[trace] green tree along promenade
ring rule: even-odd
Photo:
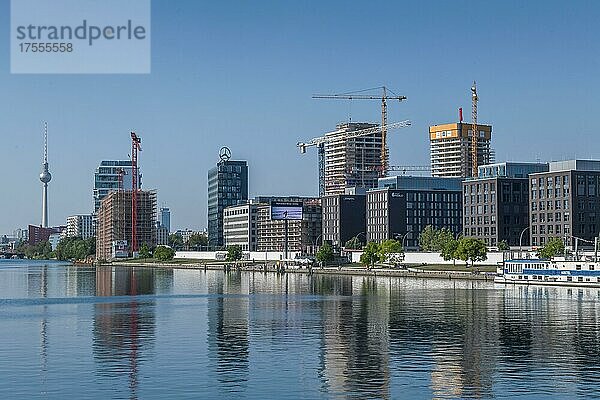
[[[363,253],[360,258],[360,262],[366,266],[372,266],[377,262],[390,263],[395,264],[400,261],[398,257],[403,253],[402,245],[398,240],[389,239],[380,243],[372,242],[367,243],[363,250]]]
[[[191,249],[200,249],[204,247],[208,246],[208,238],[206,234],[197,233],[193,233],[195,234],[192,234],[187,242],[187,246]]]
[[[16,249],[17,252],[24,254],[26,258],[33,259],[50,259],[53,254],[50,242],[49,241],[45,241],[34,245],[31,245],[27,243],[21,243]]]
[[[175,254],[175,252],[172,248],[165,246],[157,246],[154,251],[153,257],[157,260],[160,261],[168,261],[173,259]]]
[[[445,228],[437,229],[428,224],[424,229],[419,236],[419,244],[421,251],[432,252],[441,252],[446,244],[450,241],[454,240],[454,235],[449,229]]]
[[[355,237],[354,237],[350,239],[346,242],[344,247],[347,249],[359,250],[363,248],[363,244],[356,235]]]
[[[325,242],[319,249],[316,255],[316,259],[320,262],[325,265],[334,261],[334,254],[332,246],[329,243]]]
[[[152,254],[151,254],[149,246],[148,247],[147,243],[143,243],[140,248],[138,257],[144,259],[151,258]]]
[[[58,260],[81,260],[86,258],[89,256],[94,256],[96,252],[96,238],[92,237],[87,239],[83,239],[80,237],[65,237],[59,243],[55,251],[55,255]]]
[[[471,262],[472,267],[476,261],[485,261],[487,258],[487,249],[484,242],[482,240],[473,238],[461,238],[458,242],[456,249],[453,254],[453,257],[465,261],[468,265],[468,261],[472,261]]]
[[[378,254],[379,250],[379,245],[375,242],[370,242],[366,244],[360,257],[360,262],[366,266],[372,266],[380,259]]]
[[[243,253],[241,246],[237,245],[232,245],[234,246],[228,246],[227,249],[227,255],[226,260],[229,261],[237,261],[242,259]]]
[[[184,244],[182,236],[177,234],[170,234],[168,237],[169,246],[173,248],[174,249],[178,250],[182,248]]]
[[[379,261],[386,263],[396,264],[402,260],[397,257],[404,252],[402,245],[399,241],[393,239],[385,240],[378,245],[378,251]]]
[[[538,255],[541,258],[545,258],[550,259],[558,255],[563,255],[565,252],[565,246],[563,240],[557,237],[554,237],[549,239],[547,243],[539,250]]]

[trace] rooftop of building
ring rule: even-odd
[[[574,159],[572,160],[556,161],[550,162],[549,167],[549,172],[553,172],[573,170],[586,171],[600,171],[600,160],[588,160]]]
[[[131,160],[103,160],[100,162],[100,166],[131,166]]]
[[[484,165],[478,167],[478,177],[465,178],[466,181],[483,179],[504,178],[527,178],[529,174],[543,172],[547,172],[549,168],[548,163],[518,162],[506,161],[508,162],[503,162]]]
[[[250,205],[269,205],[272,201],[287,202],[303,202],[307,203],[314,202],[320,202],[320,197],[302,196],[257,196],[253,198],[246,200],[239,204],[227,206],[225,209],[232,209],[240,207],[246,207]]]
[[[380,178],[378,181],[378,188],[372,189],[371,190],[391,189],[408,190],[437,190],[462,191],[462,178],[458,177],[446,177],[400,176],[389,176],[391,177]]]
[[[469,122],[461,121],[463,122],[457,122],[442,124],[431,125],[429,128],[430,132],[434,132],[442,130],[454,129],[458,129],[459,124],[461,124],[466,126],[470,126],[473,124]],[[492,129],[492,125],[478,123],[477,126],[485,130],[486,128],[490,130]]]

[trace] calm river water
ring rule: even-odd
[[[232,398],[237,399],[390,398],[591,398],[600,396],[600,290],[593,289],[499,286],[490,283],[406,278],[378,278],[258,273],[106,267],[95,269],[36,262],[0,260],[0,399],[165,399]]]

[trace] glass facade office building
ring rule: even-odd
[[[214,248],[224,246],[223,229],[223,214],[226,207],[245,203],[248,199],[248,167],[246,161],[235,161],[225,160],[220,162],[213,168],[209,170],[208,177],[208,238],[209,246]]]

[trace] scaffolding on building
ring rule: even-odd
[[[111,192],[102,200],[97,219],[97,235],[96,256],[97,260],[110,260],[115,258],[114,245],[118,242],[125,242],[129,245],[128,252],[131,256],[133,250],[129,239],[132,237],[132,191],[119,190]],[[137,191],[136,196],[137,211],[135,228],[137,241],[140,245],[145,244],[150,248],[156,246],[156,232],[157,204],[156,191]]]

